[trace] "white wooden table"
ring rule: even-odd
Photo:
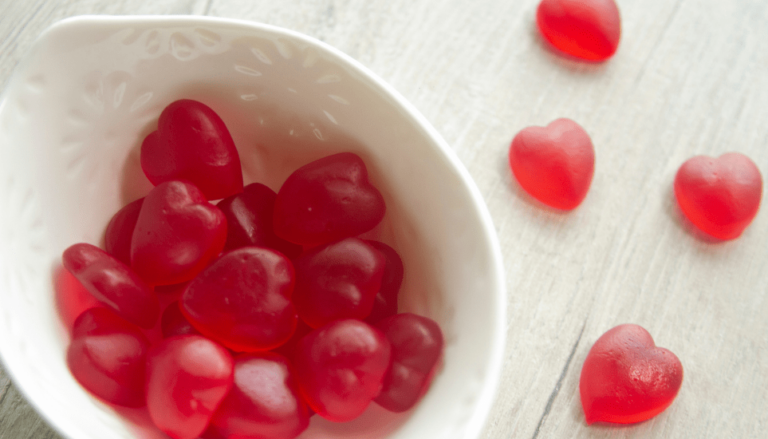
[[[768,3],[764,0],[618,0],[623,20],[623,37],[616,57],[604,64],[585,64],[561,58],[548,50],[535,30],[536,0],[4,0],[0,2],[0,88],[40,31],[59,19],[78,14],[199,14],[246,19],[282,26],[319,38],[354,57],[392,84],[430,120],[455,150],[476,181],[488,204],[502,245],[508,279],[508,338],[504,370],[498,396],[485,430],[484,438],[625,438],[634,437],[721,438],[767,437],[768,415],[768,212],[762,211],[739,240],[713,244],[691,230],[678,211],[670,188],[677,167],[690,156],[738,151],[752,157],[764,174],[768,172]],[[581,366],[592,343],[605,331],[620,323],[637,323],[649,330],[658,344],[675,352],[684,364],[685,378],[677,400],[667,411],[650,421],[629,427],[586,426],[579,400],[578,383]],[[544,125],[561,116],[575,119],[592,135],[597,157],[595,179],[583,206],[566,215],[543,208],[525,195],[510,174],[507,163],[508,143],[517,131],[529,125]],[[60,438],[23,400],[0,368],[0,439]]]

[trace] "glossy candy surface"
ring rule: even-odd
[[[314,246],[361,234],[375,227],[382,219],[386,210],[382,195],[368,180],[368,172],[361,158],[352,153],[339,153],[312,162],[298,169],[289,176],[277,194],[274,210],[274,232],[280,237],[291,242],[307,246]]]
[[[306,403],[299,396],[291,366],[286,358],[272,353],[244,354],[235,357],[234,374],[234,385],[215,413],[211,421],[211,428],[218,437],[245,439],[292,439],[308,427],[309,413]]]
[[[155,293],[126,265],[104,251],[90,244],[80,243],[71,246],[64,251],[62,259],[64,267],[99,301],[113,310],[130,322],[145,328],[150,328],[154,326],[160,313],[160,305]]]
[[[385,336],[380,331],[361,321],[355,320],[340,320],[312,332],[300,341],[295,353],[294,360],[297,380],[300,392],[309,405],[318,415],[335,422],[344,422],[353,419],[362,413],[381,389],[383,379],[389,365],[391,348]]]
[[[391,365],[384,379],[381,393],[375,398],[375,402],[390,411],[399,412],[405,411],[413,407],[426,390],[431,374],[442,354],[444,343],[442,332],[436,322],[428,318],[409,313],[402,313],[386,318],[375,326],[382,331],[392,345]]]
[[[595,155],[593,146],[590,138],[583,128],[570,119],[561,118],[554,121],[545,127],[528,127],[519,132],[512,141],[509,153],[509,164],[521,187],[533,197],[545,204],[558,209],[569,210],[576,208],[585,198],[590,186],[594,172]]]
[[[172,180],[188,180],[197,186],[208,199],[213,200],[231,196],[243,190],[243,180],[239,156],[227,127],[218,115],[210,108],[199,102],[185,99],[176,101],[168,105],[161,114],[158,123],[158,130],[149,134],[142,143],[140,159],[142,168],[149,180],[155,185]]]
[[[365,319],[371,313],[376,295],[380,288],[386,261],[385,256],[358,238],[348,238],[341,241],[307,251],[294,261],[296,273],[296,285],[293,296],[293,301],[300,318],[311,327],[318,328],[335,320],[350,318]]]
[[[726,153],[717,158],[697,156],[686,161],[677,172],[674,183],[674,190],[678,204],[685,215],[697,228],[709,235],[722,240],[728,240],[738,238],[754,218],[758,212],[762,194],[762,178],[759,170],[752,160],[740,153]]]
[[[67,364],[75,379],[92,394],[112,404],[130,407],[140,407],[145,405],[145,370],[146,356],[149,349],[149,341],[138,327],[126,321],[107,308],[92,308],[82,313],[75,322],[71,342],[67,351]]]
[[[132,267],[141,278],[153,285],[165,285],[181,283],[190,280],[206,267],[210,261],[220,253],[224,246],[226,238],[226,220],[222,212],[215,206],[207,202],[200,190],[190,183],[183,181],[170,181],[156,186],[146,197],[137,221],[132,239],[131,260]]]
[[[193,439],[198,437],[206,428],[213,414],[232,386],[233,378],[233,360],[228,351],[219,345],[201,336],[195,335],[187,335],[168,338],[153,347],[147,355],[147,407],[152,420],[158,428],[174,439]]]
[[[127,265],[130,265],[130,258],[131,244],[133,233],[144,199],[141,198],[126,205],[117,212],[112,218],[108,224],[105,233],[105,250],[119,260]]]
[[[396,314],[398,310],[398,296],[404,273],[404,269],[402,261],[400,257],[394,249],[388,245],[381,242],[370,240],[364,241],[382,254],[386,260],[380,288],[374,299],[374,304],[371,312],[365,320],[367,323],[374,324],[382,319]]]
[[[246,186],[243,192],[220,201],[217,206],[224,214],[227,219],[228,229],[225,249],[230,250],[246,246],[253,246],[268,247],[279,251],[291,259],[297,256],[302,252],[301,246],[289,242],[277,237],[274,232],[273,225],[273,216],[276,193],[263,184],[255,183]]]
[[[667,408],[673,401],[681,386],[683,378],[683,368],[678,358],[667,349],[656,347],[650,334],[639,325],[625,324],[616,327],[603,334],[595,343],[589,352],[582,368],[579,386],[582,404],[588,425],[595,422],[605,422],[626,424],[639,422],[652,418]]]
[[[296,327],[297,315],[291,300],[295,277],[292,265],[285,256],[273,250],[257,247],[244,247],[224,254],[191,282],[183,294],[180,302],[182,311],[196,329],[205,335],[236,351],[259,351],[272,349],[286,342],[292,335]]]
[[[602,61],[611,57],[617,50],[621,34],[621,22],[618,8],[614,0],[542,0],[538,7],[536,19],[538,27],[544,38],[556,48],[575,57],[591,61]]]

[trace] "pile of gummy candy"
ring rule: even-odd
[[[356,238],[381,222],[386,211],[383,196],[369,181],[365,164],[355,153],[338,153],[310,163],[292,172],[277,193],[257,182],[244,187],[239,156],[226,125],[212,109],[197,101],[179,100],[164,108],[156,130],[146,137],[141,148],[141,167],[155,187],[144,197],[127,205],[115,214],[105,230],[106,251],[87,243],[74,244],[63,252],[63,265],[101,304],[81,312],[74,323],[66,361],[76,380],[96,397],[118,406],[145,407],[157,428],[177,439],[208,438],[294,438],[307,428],[312,413],[338,423],[359,417],[372,401],[393,412],[405,412],[425,393],[443,350],[443,335],[435,321],[410,313],[398,313],[397,298],[405,267],[396,251],[385,243]],[[161,312],[158,294],[176,294],[180,297]],[[163,339],[152,344],[144,331],[154,328],[160,322]]]

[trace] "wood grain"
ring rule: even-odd
[[[317,37],[353,56],[393,85],[430,120],[461,158],[483,193],[498,231],[506,266],[508,293],[508,337],[505,366],[497,398],[483,438],[627,438],[656,437],[735,438],[763,437],[768,420],[768,269],[768,214],[762,211],[739,240],[715,244],[694,231],[678,211],[670,187],[677,168],[690,156],[738,151],[750,156],[764,173],[768,171],[768,3],[763,0],[642,0],[619,0],[624,30],[618,54],[606,64],[585,64],[556,55],[540,39],[533,24],[537,0],[308,0],[116,1],[31,1],[0,4],[0,85],[4,82],[29,45],[46,26],[66,16],[87,13],[198,13],[248,19],[286,27]],[[626,427],[585,425],[578,395],[579,370],[590,347],[601,334],[620,323],[637,323],[649,330],[658,344],[675,352],[684,364],[685,380],[677,400],[668,410],[648,422]],[[509,142],[516,132],[529,125],[544,125],[559,117],[573,118],[591,134],[597,154],[596,175],[583,206],[564,214],[541,206],[522,192],[509,173],[506,156]],[[57,437],[51,432],[25,436],[42,422],[12,389],[3,397],[3,374],[0,370],[0,437]]]

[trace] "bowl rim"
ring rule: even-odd
[[[370,85],[378,89],[387,97],[393,100],[427,137],[431,138],[469,192],[474,210],[479,216],[485,240],[490,250],[491,256],[494,290],[492,295],[494,315],[493,338],[490,343],[490,357],[485,369],[486,375],[475,408],[464,432],[464,437],[477,438],[484,429],[493,404],[497,397],[503,362],[506,340],[506,320],[507,296],[505,274],[500,244],[489,210],[479,189],[466,168],[453,150],[425,117],[393,87],[360,62],[338,49],[313,37],[287,28],[249,20],[219,17],[186,15],[81,15],[64,18],[50,25],[35,39],[8,79],[0,97],[0,110],[4,107],[9,91],[29,61],[44,42],[57,32],[66,32],[72,27],[81,32],[89,26],[100,26],[106,24],[154,24],[158,26],[221,25],[260,30],[300,41],[324,50],[339,60],[341,64],[358,74],[360,79],[370,81]],[[5,365],[4,369],[16,388],[43,419],[59,434],[67,435],[50,414],[43,410],[37,401],[31,397],[23,382],[19,381],[0,350],[0,361]]]

